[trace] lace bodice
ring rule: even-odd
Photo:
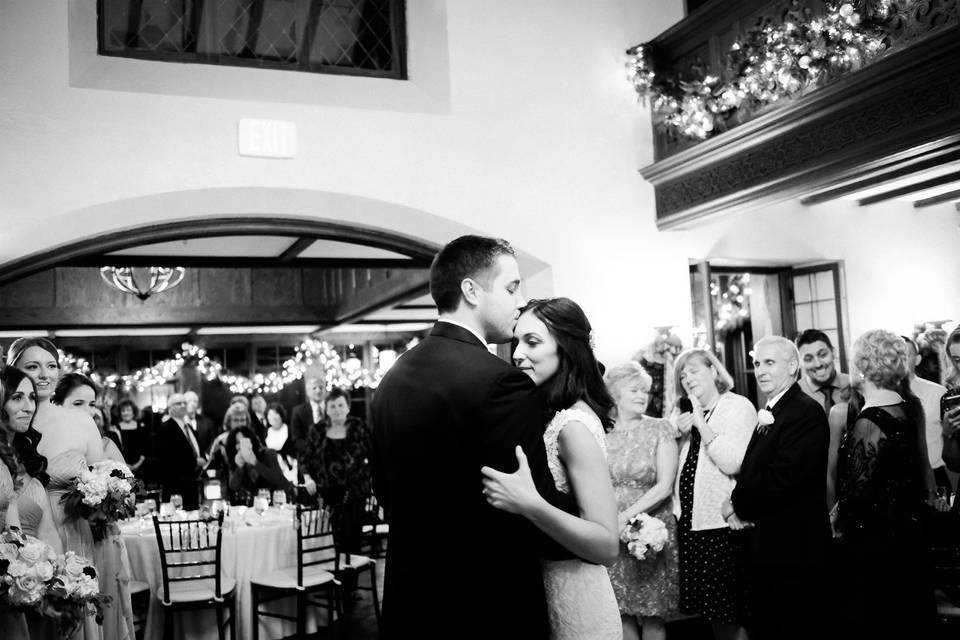
[[[601,449],[606,457],[606,443],[604,429],[598,417],[584,402],[579,401],[571,407],[557,413],[548,425],[544,433],[544,439],[548,465],[554,480],[557,489],[565,493],[570,493],[569,483],[563,462],[560,457],[558,440],[561,431],[571,421],[579,422],[584,424],[597,441]]]

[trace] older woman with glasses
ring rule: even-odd
[[[678,403],[673,416],[681,435],[678,479],[675,488],[674,513],[678,516],[679,552],[680,610],[686,613],[700,614],[710,621],[716,638],[745,638],[746,599],[740,534],[734,530],[744,527],[734,516],[724,519],[722,507],[732,493],[742,461],[757,421],[757,413],[749,400],[732,392],[733,379],[711,351],[695,348],[678,356],[675,368]]]

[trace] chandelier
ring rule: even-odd
[[[141,300],[145,300],[154,294],[160,293],[176,286],[184,277],[185,271],[184,267],[127,267],[105,266],[100,268],[100,275],[106,283],[122,292],[135,295]]]

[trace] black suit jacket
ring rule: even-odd
[[[731,500],[738,516],[757,525],[746,533],[748,578],[752,613],[761,625],[759,637],[786,637],[795,631],[799,633],[804,621],[818,621],[809,611],[822,611],[818,594],[823,591],[830,533],[826,499],[826,471],[829,437],[827,418],[821,406],[794,383],[773,408],[774,422],[763,434],[755,432],[747,448]]]
[[[547,466],[543,440],[544,416],[536,389],[530,378],[490,352],[472,333],[453,324],[438,322],[425,340],[399,358],[380,384],[372,403],[374,491],[386,512],[390,528],[386,565],[383,623],[384,638],[448,638],[455,629],[477,638],[545,638],[549,635],[540,558],[543,554],[568,556],[523,517],[489,507],[482,492],[482,465],[509,472],[516,471],[515,445],[521,445],[527,455],[534,480],[543,495],[561,504]],[[561,506],[572,512],[574,507],[569,500]],[[447,567],[439,573],[426,567]]]
[[[293,450],[298,458],[301,454],[311,431],[315,426],[312,407],[309,401],[305,403],[295,406],[292,412],[289,427],[288,440],[293,443]]]
[[[158,461],[158,478],[162,486],[162,499],[168,502],[170,494],[179,493],[183,498],[183,507],[187,510],[197,509],[199,504],[199,470],[193,448],[177,422],[168,416],[159,426],[156,439],[156,449]]]
[[[196,427],[196,436],[201,453],[206,454],[210,447],[218,432],[211,419],[199,413],[195,415]]]

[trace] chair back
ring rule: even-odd
[[[223,522],[223,512],[215,518],[205,518],[185,520],[161,520],[157,514],[152,515],[160,554],[163,589],[161,600],[166,604],[170,604],[170,584],[188,581],[210,580],[214,582],[215,601],[222,601],[221,580],[221,573]]]
[[[303,588],[303,573],[305,567],[319,566],[329,569],[336,575],[339,571],[339,556],[334,535],[334,520],[329,509],[322,507],[310,507],[297,504],[294,524],[297,534],[297,588]]]

